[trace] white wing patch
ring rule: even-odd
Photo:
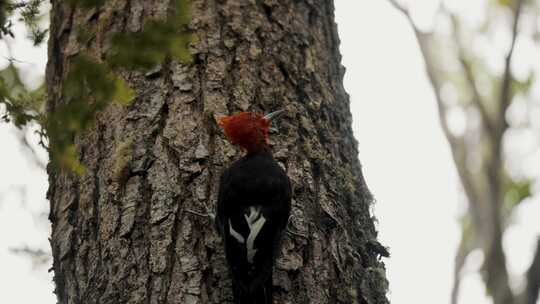
[[[247,252],[247,261],[252,265],[254,256],[258,250],[254,248],[254,243],[256,238],[260,232],[266,221],[265,217],[261,213],[261,207],[259,206],[255,207],[251,206],[249,210],[249,215],[243,214],[249,229],[249,233],[247,237],[247,242],[246,246]],[[233,228],[233,227],[231,222],[229,218],[229,232],[232,237],[242,244],[246,243],[245,238]]]
[[[230,219],[229,220],[229,229],[231,236],[235,238],[239,243],[244,244],[245,240],[242,236],[242,235],[238,233],[238,232],[233,229]]]
[[[245,215],[244,216],[250,230],[247,240],[246,249],[247,247],[247,259],[250,264],[253,263],[253,258],[257,250],[254,246],[254,242],[256,238],[266,221],[265,217],[261,214],[261,210],[260,206],[256,207],[250,207],[250,212],[249,216]]]

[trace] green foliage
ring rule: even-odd
[[[191,20],[191,12],[190,8],[191,4],[191,0],[175,0],[175,7],[174,5],[172,16],[169,18],[175,26],[180,27],[185,26],[189,24]]]
[[[87,44],[95,35],[95,33],[84,26],[80,25],[79,24],[76,28],[76,36],[77,42],[83,44]]]
[[[165,23],[155,22],[146,25],[143,31],[136,33],[119,33],[112,39],[113,47],[112,52],[108,59],[114,67],[137,68],[143,68],[148,69],[163,61],[170,52],[173,38],[175,35],[175,31],[173,27]]]
[[[113,179],[118,182],[122,182],[125,179],[128,172],[128,166],[133,150],[134,141],[131,137],[125,141],[120,143],[116,148],[115,152],[114,157],[115,162],[113,172]]]
[[[45,99],[45,91],[43,86],[35,90],[28,90],[22,82],[15,66],[11,64],[4,69],[0,71],[0,104],[4,104],[5,111],[0,118],[7,122],[13,122],[15,126],[20,127],[24,125],[30,121],[35,120],[38,116]]]
[[[194,35],[186,29],[191,19],[190,8],[191,0],[175,0],[168,17],[165,21],[149,21],[140,32],[120,33],[113,36],[111,49],[105,63],[99,62],[87,55],[81,54],[71,59],[62,89],[61,99],[55,102],[55,108],[47,115],[41,115],[40,110],[44,100],[44,88],[31,92],[26,89],[19,77],[15,67],[11,65],[0,73],[0,103],[5,104],[6,112],[4,120],[13,121],[19,128],[33,119],[41,124],[45,135],[48,139],[51,162],[59,167],[70,169],[78,174],[84,174],[85,169],[78,159],[74,140],[79,133],[89,129],[95,121],[96,114],[113,101],[125,105],[129,104],[135,97],[134,91],[127,85],[123,79],[114,74],[112,68],[135,69],[148,69],[162,63],[167,59],[178,60],[184,63],[190,63],[192,59],[187,45],[194,40]],[[14,10],[19,8],[22,21],[28,25],[34,45],[45,41],[47,31],[39,29],[37,25],[39,20],[39,7],[43,0],[32,0],[19,3],[17,7],[11,6],[11,2],[0,1],[0,34],[12,34],[9,30],[11,23],[6,23]],[[105,4],[104,0],[66,0],[72,5],[89,9]],[[91,37],[83,30],[78,33],[78,41],[88,41]],[[119,171],[122,171],[122,162],[119,161]]]
[[[505,185],[504,192],[504,201],[506,209],[511,210],[525,199],[531,196],[531,181],[527,180],[522,181],[518,181],[508,180]]]
[[[39,45],[44,42],[47,36],[48,30],[46,29],[41,29],[38,23],[41,18],[40,11],[40,7],[43,1],[44,0],[32,0],[27,2],[20,12],[22,21],[25,23],[29,31],[28,37],[32,40],[35,46]]]
[[[477,236],[476,237],[470,213],[465,213],[459,217],[459,221],[461,228],[461,238],[458,251],[464,256],[466,256],[472,251],[477,248],[481,246],[481,245]]]
[[[191,56],[187,49],[187,45],[192,39],[191,33],[183,33],[179,34],[171,24],[158,22],[152,22],[146,26],[142,32],[134,33],[119,33],[113,39],[113,49],[108,61],[115,67],[121,67],[131,69],[149,69],[162,62],[169,56],[186,63],[191,62]]]
[[[520,81],[516,79],[512,79],[511,88],[511,90],[513,94],[513,96],[517,94],[521,93],[525,95],[529,92],[535,82],[535,75],[532,71],[524,81]]]
[[[188,49],[188,44],[194,40],[194,35],[185,29],[186,25],[190,22],[191,18],[189,9],[190,1],[186,0],[176,0],[176,4],[169,17],[166,21],[154,21],[148,22],[140,32],[123,33],[119,33],[114,36],[112,41],[113,47],[107,61],[114,67],[119,67],[131,69],[149,69],[161,63],[168,57],[179,60],[184,63],[189,63],[193,60]]]
[[[13,22],[11,19],[13,12],[16,8],[11,2],[11,1],[0,0],[0,38],[7,35],[13,37],[14,37],[14,35],[11,30],[12,24],[13,26]]]
[[[128,103],[133,96],[133,92],[128,89],[124,81],[113,74],[105,64],[98,62],[86,55],[79,55],[72,61],[71,66],[64,85],[64,97],[69,103],[80,102],[91,96],[93,99],[93,105],[87,105],[82,107],[94,107],[101,109],[108,101],[113,100],[123,103]]]
[[[20,127],[33,120],[38,119],[39,113],[45,99],[45,90],[43,86],[35,90],[31,90],[27,89],[21,80],[17,69],[13,64],[9,64],[6,68],[0,71],[0,104],[4,104],[4,112],[1,117],[2,121],[13,122],[15,126]],[[12,31],[13,21],[13,17],[16,12],[20,13],[20,21],[26,25],[29,32],[28,38],[32,40],[35,46],[41,43],[45,40],[47,34],[47,30],[42,30],[38,24],[41,18],[40,7],[44,0],[33,0],[16,2],[12,1],[0,0],[0,39],[7,35],[8,36],[15,37]]]
[[[33,0],[17,2],[11,1],[0,0],[0,37],[7,35],[14,37],[14,35],[11,29],[13,24],[12,18],[15,12],[18,11],[20,15],[19,21],[23,21],[29,32],[28,38],[33,41],[34,45],[38,45],[44,42],[49,30],[43,29],[39,26],[39,22],[43,16],[40,13],[40,8],[44,0]]]
[[[105,64],[100,63],[85,55],[79,55],[71,62],[69,71],[63,89],[64,102],[55,109],[46,119],[45,127],[49,139],[52,162],[71,169],[78,173],[85,172],[82,166],[76,159],[76,152],[72,141],[78,133],[87,129],[93,124],[96,113],[105,108],[112,100],[122,104],[128,104],[134,97],[134,93],[123,80],[112,73]]]
[[[511,0],[496,0],[496,3],[502,6],[509,6],[515,1]]]
[[[116,77],[114,85],[115,89],[114,94],[112,100],[118,103],[123,105],[127,105],[131,104],[131,103],[135,97],[135,93],[133,89],[132,89],[126,84],[124,80],[118,77]]]

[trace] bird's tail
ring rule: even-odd
[[[233,283],[233,290],[234,294],[235,304],[272,304],[273,299],[272,294],[272,277],[270,276],[266,281],[261,284],[257,284],[253,282],[246,284],[249,288],[243,288],[240,286],[244,284]]]

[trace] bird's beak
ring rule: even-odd
[[[265,119],[269,121],[270,121],[282,115],[285,111],[284,109],[280,109],[282,110],[275,111],[268,114],[264,116],[264,120]]]

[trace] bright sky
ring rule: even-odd
[[[393,303],[448,303],[450,298],[453,262],[459,234],[456,220],[462,207],[457,179],[447,144],[439,126],[433,94],[424,72],[423,63],[411,29],[403,17],[384,1],[362,1],[336,0],[336,20],[339,26],[343,63],[346,67],[345,86],[351,98],[351,110],[354,118],[353,127],[359,143],[360,158],[367,182],[378,201],[374,210],[379,222],[380,240],[391,248],[392,258],[386,260],[390,285],[390,298]],[[0,141],[3,145],[0,156],[0,194],[11,193],[1,198],[0,206],[0,303],[55,303],[51,275],[46,273],[46,267],[33,270],[29,260],[9,253],[8,248],[29,243],[47,247],[47,228],[21,207],[18,197],[8,190],[23,185],[28,186],[26,209],[47,212],[45,197],[47,179],[44,173],[28,165],[10,127],[0,124]],[[515,276],[521,274],[530,262],[534,238],[540,231],[540,223],[533,227],[530,223],[539,223],[532,216],[540,213],[539,203],[528,202],[518,212],[517,223],[505,236],[505,247],[510,254],[510,269]],[[460,303],[489,304],[478,275],[470,274],[463,282]],[[30,72],[44,67],[46,51],[33,49],[28,45],[18,45],[14,54],[18,60],[29,62],[20,66]],[[467,261],[467,272],[473,272],[481,264],[481,255],[475,254]],[[0,54],[6,57],[6,48],[0,45]],[[6,64],[0,56],[0,66]]]
[[[413,34],[405,19],[384,1],[351,1],[336,1],[336,19],[339,27],[344,66],[348,69],[345,75],[345,86],[351,98],[351,110],[353,114],[353,128],[359,143],[359,155],[367,182],[377,200],[375,214],[379,221],[380,238],[385,245],[390,246],[392,257],[386,261],[390,286],[390,300],[395,303],[444,303],[449,301],[454,253],[459,236],[456,221],[458,201],[458,187],[449,150],[439,126],[434,97],[424,72],[422,59]],[[466,303],[482,303],[475,300]]]

